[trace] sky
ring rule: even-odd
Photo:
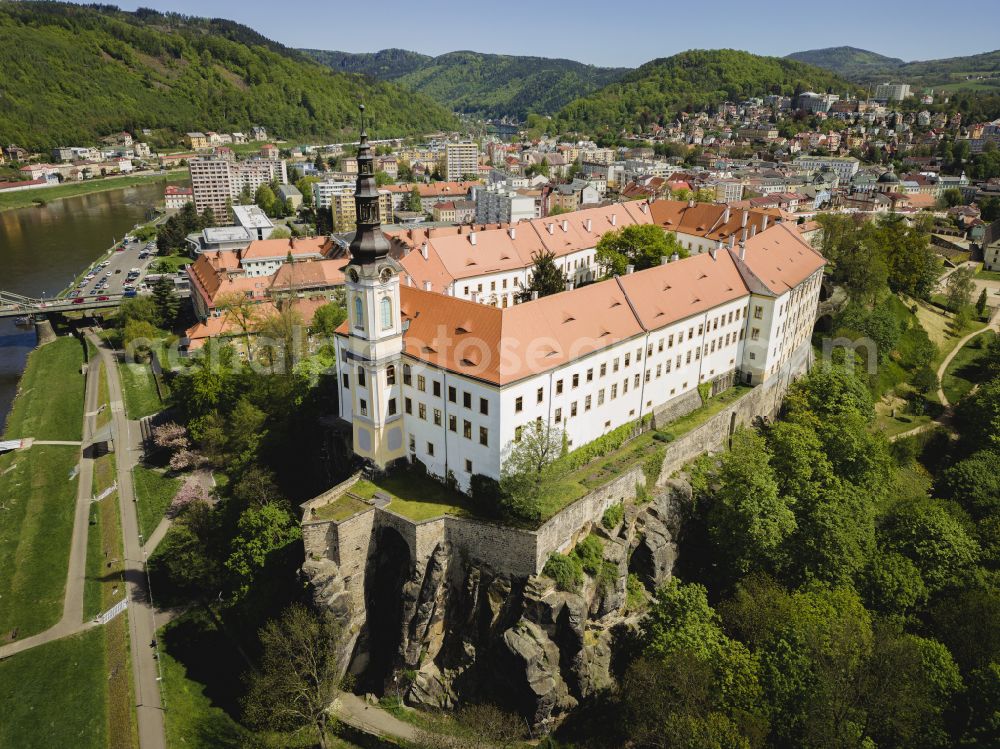
[[[193,15],[227,18],[242,23],[287,46],[359,52],[398,47],[433,55],[464,49],[485,52],[567,58],[602,66],[635,67],[651,59],[695,48],[737,48],[760,54],[781,56],[797,51],[843,45],[854,46],[909,61],[968,55],[1000,48],[1000,2],[977,3],[960,24],[941,0],[909,0],[903,5],[875,0],[839,0],[835,3],[768,4],[747,0],[712,0],[705,2],[662,0],[624,5],[606,0],[502,0],[498,2],[438,0],[325,0],[284,0],[280,3],[258,0],[145,0],[115,3],[127,11],[141,6]]]

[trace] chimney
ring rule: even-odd
[[[769,217],[769,216],[765,214],[762,219],[761,226],[761,231],[767,230],[766,229],[768,225]]]
[[[428,280],[423,282],[423,287],[425,291],[432,291],[432,282]]]
[[[672,260],[672,256],[663,255],[665,256],[661,256],[660,264],[665,265]]]
[[[549,234],[551,235],[554,234],[554,224],[549,222],[546,226]]]
[[[729,247],[731,250],[734,246],[735,242],[735,234],[731,234],[729,238]]]
[[[537,291],[532,291],[531,294],[531,300],[534,301],[538,299],[539,297],[539,292]]]
[[[568,232],[568,223],[569,223],[567,219],[563,219],[562,222],[562,230],[565,232],[563,233]]]
[[[475,246],[477,241],[476,231],[475,233],[474,231],[469,233],[469,241],[471,245]]]
[[[713,247],[709,249],[709,254],[714,262],[717,258],[717,248]]]
[[[616,226],[617,222],[617,214],[613,213],[611,216],[611,224],[612,226]]]
[[[693,197],[690,197],[688,203],[688,208],[693,208],[695,205],[695,201]]]
[[[675,252],[670,256],[670,262],[675,262],[679,260],[679,253]]]
[[[753,237],[755,236],[757,232],[757,228],[756,224],[750,226],[750,236]]]
[[[408,273],[406,277],[407,281],[407,285],[411,287],[415,286],[413,278]]]
[[[731,215],[731,210],[729,205],[727,204],[723,215],[722,224],[726,224],[730,221]]]
[[[645,200],[640,203],[640,209],[643,213],[647,213],[648,211],[648,204]]]
[[[744,229],[747,225],[748,221],[748,211],[744,210],[742,214],[741,225]]]
[[[626,267],[626,275],[629,275],[633,273],[636,267],[632,264],[628,264]]]
[[[426,241],[421,244],[421,253],[424,260],[428,260],[429,257],[428,244]]]
[[[741,261],[745,261],[745,257],[746,251],[745,243],[741,241],[739,247],[739,257]]]
[[[508,233],[511,240],[514,240],[516,237],[516,231],[515,227],[511,226],[508,230]]]
[[[574,282],[571,280],[567,280],[565,286],[565,291],[569,291],[573,290],[574,286]]]
[[[741,239],[740,241],[741,245],[746,242],[746,240],[748,235],[748,231],[746,226],[744,226],[741,231]]]
[[[592,222],[590,218],[585,219],[585,226],[587,233],[591,232]]]

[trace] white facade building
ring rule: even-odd
[[[522,194],[508,187],[506,183],[500,182],[476,189],[475,193],[476,213],[476,223],[516,223],[523,220],[529,220],[537,217],[535,201],[532,196]]]
[[[706,382],[758,384],[770,377],[810,334],[818,300],[824,260],[801,239],[794,227],[778,224],[749,238],[740,246],[720,249],[506,308],[475,304],[448,293],[436,293],[404,284],[398,287],[399,320],[384,319],[387,331],[402,331],[398,358],[376,356],[391,383],[357,371],[350,352],[358,345],[356,334],[340,332],[337,338],[341,418],[355,422],[391,415],[399,419],[405,457],[422,462],[434,476],[453,477],[466,492],[475,473],[498,479],[504,449],[526,429],[540,422],[565,431],[569,446],[579,447],[609,431],[660,409]],[[359,310],[349,321],[349,327],[383,317],[382,287],[367,291],[349,284]],[[391,283],[393,268],[381,269],[382,277]]]
[[[446,180],[451,181],[460,181],[468,175],[479,175],[479,145],[474,142],[450,142],[445,145],[446,167]]]

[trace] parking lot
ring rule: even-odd
[[[157,261],[155,241],[147,242],[133,240],[119,245],[108,258],[91,266],[87,274],[76,289],[70,291],[68,297],[91,299],[105,297],[113,298],[122,295],[130,296],[148,291],[143,283],[150,268]]]

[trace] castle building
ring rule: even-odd
[[[352,259],[346,270],[348,318],[336,337],[340,417],[352,425],[354,453],[382,468],[397,459],[420,460],[434,476],[453,477],[466,492],[475,473],[499,479],[504,449],[520,439],[523,429],[540,423],[564,430],[569,448],[578,448],[617,427],[652,414],[663,414],[703,383],[721,389],[736,381],[755,386],[771,378],[811,335],[825,262],[789,224],[772,224],[755,233],[742,230],[728,245],[714,246],[701,254],[512,306],[492,306],[460,298],[454,286],[442,285],[441,292],[399,283],[406,270],[389,256],[389,242],[381,232],[378,195],[367,135],[362,128],[356,191],[357,231],[350,245]],[[478,245],[474,240],[465,251],[475,258]]]

